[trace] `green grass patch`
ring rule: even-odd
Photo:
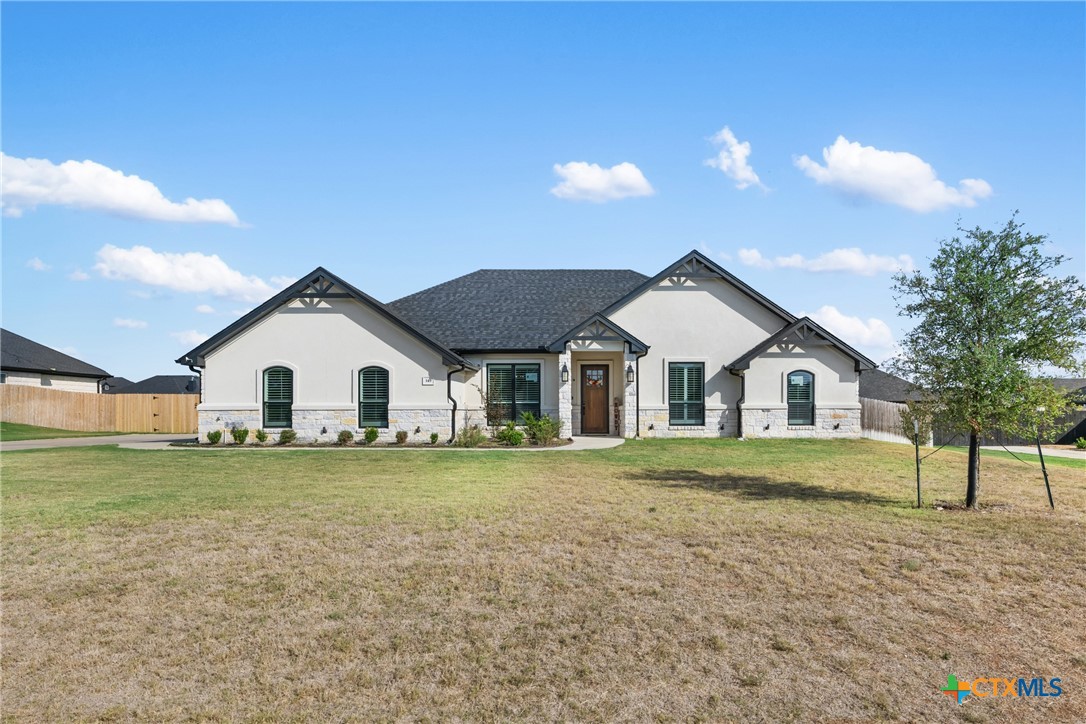
[[[10,422],[0,422],[0,441],[13,441],[62,438],[83,437],[126,434],[118,432],[93,432],[77,431],[42,427]]]
[[[1037,469],[1037,474],[1041,475],[1040,464],[1040,457],[1036,454],[1014,453],[1004,450],[995,450],[981,449],[981,461],[988,459],[1015,461],[1015,456],[1022,461],[1029,463]],[[1086,470],[1086,459],[1064,457],[1046,454],[1044,459],[1046,467],[1058,466]],[[948,446],[939,451],[940,453],[946,451],[968,455],[968,447],[962,446]],[[925,454],[922,448],[921,455]]]

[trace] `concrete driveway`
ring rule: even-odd
[[[14,441],[0,441],[0,452],[36,449],[72,447],[103,445],[118,445],[125,448],[142,449],[165,449],[173,442],[190,442],[196,439],[196,434],[174,434],[131,434],[85,437],[61,438]]]
[[[1059,457],[1076,459],[1086,461],[1086,450],[1072,449],[1058,449],[1043,447],[1043,453],[1045,457]],[[1037,450],[1035,446],[1007,446],[1005,449],[1019,455],[1024,454],[1037,455]],[[999,446],[981,446],[986,450],[1002,451],[1005,447]]]

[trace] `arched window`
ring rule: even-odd
[[[788,373],[787,378],[787,391],[788,425],[814,425],[814,417],[813,374],[801,370]]]
[[[283,367],[272,367],[264,371],[263,427],[268,428],[290,428],[292,424],[293,380],[293,373],[290,369]]]
[[[389,389],[389,371],[380,367],[372,366],[362,369],[359,373],[359,427],[365,427],[388,428]]]

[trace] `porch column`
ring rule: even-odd
[[[560,435],[564,437],[571,437],[573,433],[573,417],[572,398],[573,370],[571,360],[571,350],[570,343],[566,342],[558,357],[559,383],[558,408],[559,420],[561,426]],[[568,370],[568,381],[562,382],[562,369]]]
[[[637,371],[637,356],[629,350],[629,344],[626,344],[622,368],[620,372],[624,387],[623,406],[623,418],[624,424],[621,433],[625,438],[635,438],[637,433],[637,393],[639,382]],[[626,382],[626,370],[630,366],[634,371],[634,379],[633,384]]]

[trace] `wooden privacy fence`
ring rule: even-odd
[[[96,394],[54,390],[22,385],[0,384],[0,415],[3,421],[79,431],[185,433],[196,433],[198,424],[196,407],[199,401],[198,394]]]
[[[913,444],[911,437],[906,435],[902,422],[901,413],[908,408],[905,404],[861,397],[861,425],[863,437],[881,441],[908,444]],[[933,444],[930,439],[920,441],[925,445]]]

